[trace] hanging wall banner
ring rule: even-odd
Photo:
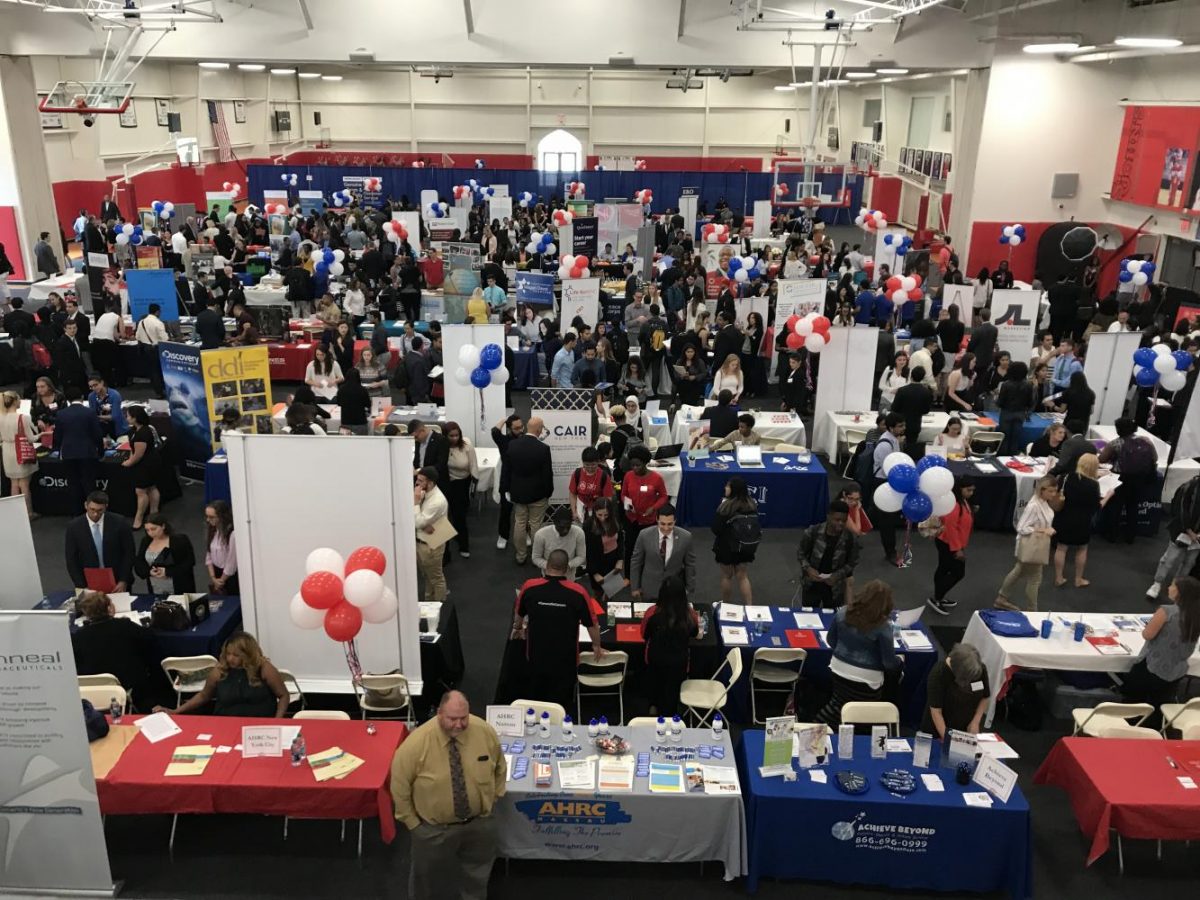
[[[166,396],[169,406],[173,435],[173,441],[182,464],[182,472],[190,477],[203,479],[207,460],[213,455],[208,402],[200,347],[191,345],[172,343],[163,343],[158,346]]]
[[[597,216],[575,217],[572,223],[572,251],[574,255],[585,255],[589,260],[597,258],[599,251],[598,244],[598,226],[599,220]]]
[[[544,274],[522,272],[516,276],[516,302],[537,306],[552,307],[554,303],[554,275]]]
[[[62,897],[76,891],[112,896],[113,888],[88,739],[85,728],[66,612],[13,611],[0,613],[0,679],[4,684],[0,708],[4,725],[0,732],[0,831],[5,839],[0,859],[0,895],[31,893]]]
[[[384,195],[383,187],[384,181],[383,176],[343,176],[342,180],[344,189],[350,190],[358,201],[360,206],[368,206],[378,208],[382,207]]]
[[[1027,360],[1034,344],[1041,292],[1030,290],[1004,289],[994,291],[991,303],[992,321],[998,330],[997,351],[1009,351],[1013,360]]]
[[[599,315],[600,278],[587,278],[585,279],[565,279],[562,283],[562,293],[559,319],[565,329],[578,317],[591,328],[595,328]]]
[[[272,397],[270,375],[269,348],[265,345],[206,350],[201,355],[208,415],[213,431],[211,448],[214,452],[217,448],[216,430],[226,409],[235,409],[239,414],[239,427],[258,434],[272,434]]]
[[[776,322],[778,327],[793,315],[803,316],[811,312],[823,313],[826,284],[825,279],[784,279],[778,280],[778,292],[776,308]]]
[[[159,318],[165,322],[179,320],[179,314],[174,271],[167,269],[127,269],[124,276],[128,290],[130,311],[135,322],[147,315],[151,304],[156,302],[160,307]]]
[[[542,418],[545,428],[544,443],[551,448],[554,477],[554,491],[550,502],[554,504],[568,503],[570,499],[568,488],[570,477],[579,464],[582,450],[591,445],[591,405],[594,392],[590,389],[532,388],[531,393],[532,415]]]

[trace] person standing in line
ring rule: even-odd
[[[737,584],[742,603],[752,604],[752,589],[747,567],[754,560],[761,534],[757,503],[750,495],[744,478],[735,475],[729,478],[724,489],[724,498],[716,511],[710,527],[715,536],[713,547],[714,556],[720,570],[720,589],[722,602],[730,603],[733,583]]]
[[[87,383],[86,365],[81,344],[78,339],[77,324],[73,321],[67,321],[64,332],[55,342],[53,353],[54,360],[59,376],[59,383],[65,387],[70,384],[76,386],[82,391],[86,389]]]
[[[461,427],[455,422],[447,422],[444,429],[447,445],[448,488],[445,492],[448,500],[450,521],[457,531],[457,540],[460,556],[465,559],[470,557],[468,517],[472,486],[479,478],[479,469],[475,449],[469,440],[463,435]]]
[[[1037,601],[1044,568],[1049,562],[1050,539],[1056,534],[1053,527],[1054,508],[1061,500],[1058,493],[1057,481],[1052,476],[1043,476],[1039,481],[1034,495],[1023,510],[1017,526],[1016,560],[1013,567],[1003,580],[994,603],[994,607],[1016,611],[1022,609],[1009,599],[1020,582],[1024,581],[1029,611],[1037,611]],[[1045,555],[1039,550],[1045,548]]]
[[[619,522],[617,505],[611,497],[599,497],[593,504],[584,525],[587,557],[586,566],[588,584],[598,599],[604,594],[603,585],[605,578],[614,572],[620,573],[627,587],[629,583],[624,560],[624,532]]]
[[[625,515],[626,538],[625,545],[627,571],[631,562],[638,535],[655,524],[661,508],[668,505],[669,497],[664,481],[659,473],[649,470],[650,452],[644,445],[635,445],[627,451],[626,459],[631,469],[624,474],[622,481],[621,500]]]
[[[923,454],[920,438],[923,417],[933,408],[933,393],[924,381],[924,369],[919,365],[912,368],[912,380],[899,388],[896,392],[891,409],[892,414],[903,416],[905,421],[905,452],[915,459]]]
[[[1127,702],[1148,702],[1155,706],[1155,711],[1145,724],[1149,727],[1157,727],[1158,707],[1175,696],[1178,684],[1188,673],[1188,661],[1195,651],[1200,637],[1200,580],[1187,575],[1174,578],[1168,589],[1168,602],[1157,609],[1141,632],[1145,642],[1132,668],[1124,678],[1122,693]]]
[[[699,618],[695,610],[690,606],[683,582],[678,576],[670,576],[663,580],[655,604],[645,613],[640,626],[648,675],[646,687],[650,704],[649,714],[669,718],[679,713],[679,692],[689,670],[689,643],[699,632]]]
[[[843,500],[834,500],[830,505],[826,520],[808,527],[802,532],[797,552],[802,571],[803,606],[813,608],[836,609],[851,599],[853,587],[853,575],[860,556],[860,549],[856,535],[847,526],[850,508]]]
[[[514,520],[513,535],[515,560],[518,565],[523,565],[528,557],[532,535],[541,526],[554,486],[552,455],[550,449],[543,442],[544,423],[539,417],[530,417],[524,432],[510,440],[504,476],[508,484],[501,486],[508,494],[513,506]]]
[[[557,549],[563,550],[568,556],[568,575],[572,577],[585,565],[587,558],[586,539],[582,528],[574,522],[569,511],[560,507],[555,512],[550,523],[538,529],[533,538],[532,560],[535,567],[544,572],[546,568],[550,553]]]
[[[1145,593],[1147,602],[1156,603],[1163,587],[1179,576],[1191,572],[1200,554],[1200,475],[1196,475],[1176,491],[1170,503],[1167,525],[1169,541],[1158,563],[1153,581]]]
[[[512,440],[524,433],[524,423],[519,415],[513,414],[492,428],[491,433],[492,439],[500,454],[499,472],[500,502],[496,548],[503,551],[507,546],[509,537],[512,531],[512,506],[509,489],[509,469],[507,461],[508,448]]]
[[[134,573],[146,581],[148,592],[157,595],[170,595],[196,592],[195,555],[190,539],[184,534],[175,532],[168,520],[159,513],[152,513],[145,518],[145,533],[134,557]]]
[[[390,782],[396,818],[408,828],[411,840],[411,861],[408,894],[414,900],[441,900],[452,896],[469,900],[487,900],[489,879],[497,851],[496,825],[492,813],[496,802],[505,795],[507,775],[505,760],[497,734],[487,722],[471,714],[467,697],[457,690],[443,694],[435,717],[414,730],[396,751],[391,768]]]
[[[70,522],[65,531],[65,566],[75,588],[87,588],[85,569],[107,568],[112,570],[115,583],[114,593],[127,592],[132,584],[134,549],[133,533],[126,518],[108,511],[109,501],[108,495],[101,491],[93,491],[87,496],[83,514]]]
[[[148,312],[138,323],[135,334],[139,349],[145,359],[150,372],[152,385],[156,395],[160,399],[164,397],[161,367],[157,345],[170,339],[165,325],[159,317],[161,306],[155,302],[148,305]]]
[[[448,465],[449,447],[447,438],[421,420],[415,419],[408,422],[408,433],[415,440],[413,467],[415,471],[427,466],[434,467],[438,474],[437,483],[441,485],[447,485],[449,481],[449,470]]]
[[[1025,420],[1033,410],[1035,403],[1035,392],[1033,384],[1028,380],[1028,367],[1024,362],[1018,361],[1010,364],[1006,378],[1000,385],[997,397],[997,404],[1000,414],[999,429],[1005,436],[998,452],[1003,455],[1017,455],[1023,452],[1022,431]]]
[[[84,403],[80,388],[69,384],[64,392],[66,406],[57,412],[54,421],[53,448],[67,469],[68,480],[81,507],[86,498],[95,488],[97,461],[102,449],[102,433],[99,419],[94,411]]]
[[[420,538],[433,533],[437,522],[448,517],[448,505],[445,497],[437,486],[438,472],[433,466],[425,466],[418,471],[414,491],[414,505],[415,525],[418,535],[416,546],[417,567],[424,580],[423,599],[427,602],[443,602],[447,593],[443,567],[443,546],[432,547]]]
[[[940,615],[948,615],[959,603],[948,598],[949,591],[966,576],[966,551],[973,527],[973,508],[970,501],[975,491],[975,483],[966,475],[956,480],[953,490],[955,501],[955,507],[941,518],[941,524],[936,540],[938,563],[934,573],[934,594],[926,600],[927,605]]]
[[[1073,471],[1065,477],[1062,484],[1063,506],[1056,513],[1053,524],[1058,542],[1054,555],[1055,577],[1055,588],[1066,585],[1065,567],[1068,548],[1075,548],[1075,587],[1087,587],[1090,583],[1084,577],[1093,520],[1096,514],[1108,501],[1108,496],[1102,497],[1098,483],[1098,458],[1094,452],[1079,455]]]
[[[39,517],[32,508],[31,477],[39,470],[36,456],[28,460],[18,462],[17,437],[23,437],[23,442],[32,451],[37,435],[31,417],[20,410],[21,397],[14,391],[0,392],[0,459],[4,476],[10,480],[12,495],[23,495],[28,518],[32,520]]]
[[[584,447],[581,456],[581,466],[572,473],[568,486],[570,501],[570,514],[575,522],[585,522],[594,504],[598,499],[613,496],[613,480],[607,467],[600,464],[600,457],[595,447]]]
[[[215,500],[205,507],[204,514],[207,527],[205,565],[209,581],[209,592],[219,595],[240,595],[240,589],[237,568],[236,548],[233,536],[234,523],[230,504],[224,500]]]

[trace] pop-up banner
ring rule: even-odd
[[[238,427],[250,433],[271,434],[272,394],[269,373],[269,349],[265,346],[245,346],[201,351],[201,359],[207,409],[212,435],[211,451],[217,448],[216,428],[221,422],[226,410],[233,409],[239,413]]]
[[[198,346],[164,342],[159,345],[159,358],[175,443],[183,475],[194,478],[203,478],[206,461],[213,455],[208,402],[205,388],[201,351]]]
[[[126,269],[124,277],[128,291],[130,312],[135,322],[147,315],[151,304],[156,303],[161,307],[159,318],[164,321],[179,321],[178,300],[174,271],[170,269]]]

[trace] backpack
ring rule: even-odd
[[[687,298],[682,286],[677,280],[668,287],[665,293],[665,299],[667,308],[672,312],[677,313],[685,307]]]
[[[36,341],[31,343],[31,353],[35,368],[41,369],[48,369],[52,367],[52,358],[50,353],[44,344],[40,341]]]
[[[1120,467],[1120,475],[1143,475],[1153,473],[1156,467],[1156,453],[1151,443],[1143,437],[1136,435],[1123,439],[1118,456],[1118,460]]]
[[[757,513],[747,513],[733,516],[729,522],[731,541],[735,550],[742,552],[755,549],[761,541],[762,529]]]
[[[409,375],[402,356],[393,372],[392,385],[400,390],[406,390],[409,384]]]
[[[853,468],[854,479],[859,485],[864,494],[871,494],[874,475],[874,452],[877,442],[864,440],[859,445],[855,452]]]
[[[634,447],[646,446],[642,438],[635,434],[627,435],[627,441],[622,453],[619,464],[622,472],[629,472],[632,468],[629,459],[630,452]]]

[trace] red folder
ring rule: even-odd
[[[107,593],[116,592],[116,581],[113,569],[109,568],[84,568],[86,586],[89,590]]]
[[[822,646],[814,630],[810,629],[787,629],[785,633],[789,646],[793,648],[818,649]]]
[[[624,643],[643,642],[640,624],[617,624],[616,627],[617,640]]]

